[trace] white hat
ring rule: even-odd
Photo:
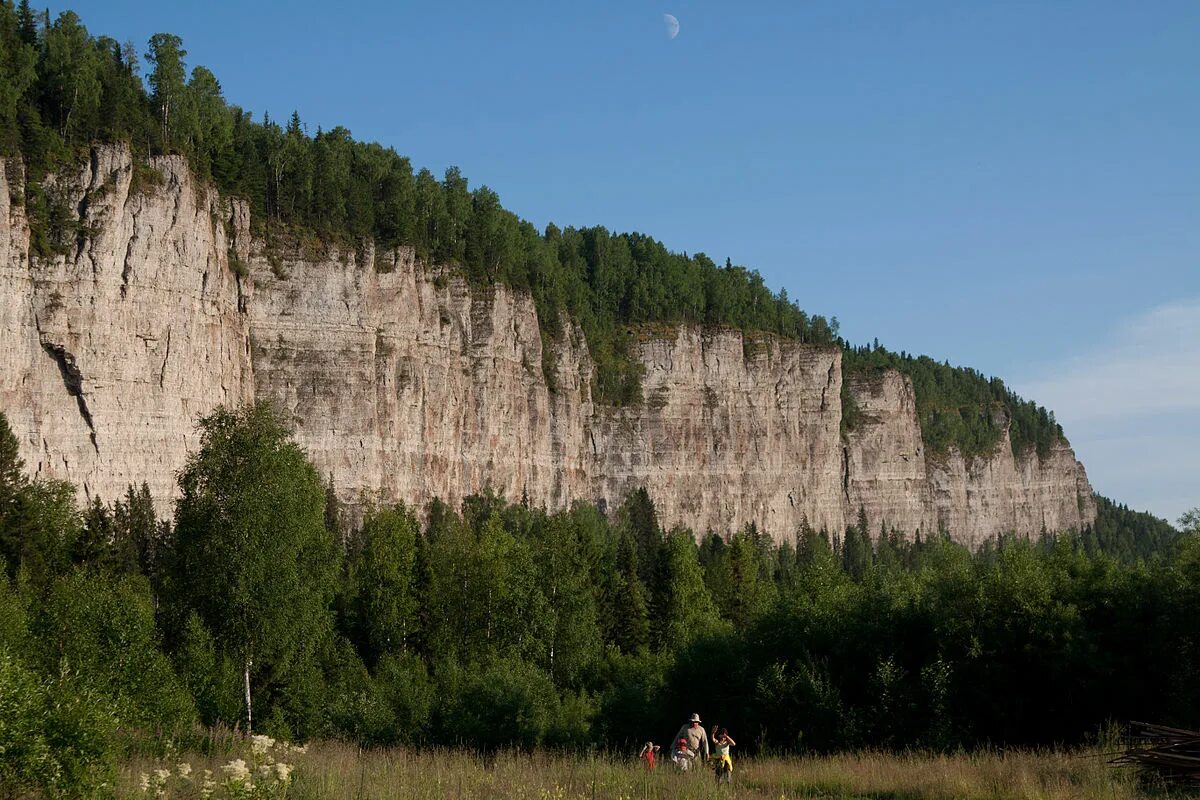
[[[690,720],[692,722],[700,722],[701,720],[700,716],[696,713],[692,713]]]

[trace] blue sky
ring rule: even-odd
[[[436,172],[456,163],[473,182],[491,185],[508,207],[536,223],[593,224],[653,234],[672,248],[752,265],[809,311],[838,316],[849,339],[926,353],[993,373],[1055,410],[1100,492],[1173,519],[1200,498],[1200,2],[940,2],[631,0],[378,2],[362,3],[80,0],[51,6],[78,10],[90,30],[142,45],[158,30],[182,35],[191,63],[213,68],[231,102],[284,119],[295,108],[311,129],[342,124],[361,139],[379,140]],[[679,37],[668,40],[662,14],[680,19]]]

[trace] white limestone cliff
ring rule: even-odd
[[[399,500],[420,506],[437,496],[455,506],[466,495],[489,488],[510,499],[558,510],[578,500],[614,508],[630,488],[647,487],[664,523],[726,534],[751,522],[781,540],[805,523],[837,532],[864,510],[875,534],[881,524],[912,532],[944,529],[971,546],[996,533],[1081,528],[1096,516],[1087,476],[1065,441],[1045,456],[1012,453],[1007,439],[988,457],[925,454],[911,384],[897,372],[849,384],[861,413],[852,431],[841,432],[841,356],[836,349],[727,330],[661,329],[640,341],[644,403],[618,410],[592,403],[591,361],[580,331],[566,326],[546,360],[532,300],[501,287],[479,289],[444,271],[418,263],[410,250],[312,253],[266,248],[251,235],[248,208],[198,184],[178,157],[154,158],[152,171],[139,175],[127,150],[100,147],[80,174],[61,184],[81,225],[67,253],[48,259],[30,258],[30,230],[20,201],[20,166],[9,162],[0,179],[0,408],[8,415],[31,473],[74,481],[88,497],[112,498],[145,479],[165,516],[175,494],[175,474],[196,444],[195,417],[218,405],[269,399],[287,416],[314,464],[352,507]]]
[[[27,469],[35,475],[70,480],[88,496],[116,499],[130,483],[146,482],[166,513],[175,490],[175,474],[196,444],[195,417],[221,403],[240,404],[252,398],[246,285],[229,269],[224,204],[214,191],[197,184],[181,158],[156,159],[158,185],[136,188],[129,152],[116,148],[99,148],[69,188],[81,231],[66,253],[50,259],[30,258],[30,230],[20,200],[20,169],[11,164],[0,176],[0,404],[18,437]]]

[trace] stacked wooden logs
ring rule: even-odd
[[[1114,765],[1135,767],[1144,777],[1158,780],[1171,785],[1200,787],[1200,731],[1189,730],[1142,722],[1131,722],[1124,751],[1110,761]]]

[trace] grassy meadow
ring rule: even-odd
[[[807,798],[897,800],[1075,800],[1098,798],[1121,800],[1145,797],[1130,774],[1111,769],[1099,751],[989,751],[955,755],[864,752],[818,757],[739,759],[732,786],[717,786],[710,771],[678,774],[667,764],[650,773],[629,757],[504,753],[489,760],[459,750],[361,750],[349,744],[315,742],[304,754],[291,753],[295,768],[285,783],[273,782],[270,768],[261,770],[265,778],[251,790],[222,780],[222,768],[233,756],[212,759],[179,757],[168,763],[140,759],[126,764],[119,779],[118,797],[285,797],[292,800],[331,799],[414,800],[454,798],[520,798],[530,800],[645,800],[701,798]],[[169,766],[172,778],[143,790],[144,777]],[[211,796],[201,793],[201,777],[206,768],[215,776]],[[188,764],[188,779],[178,778],[179,762]]]

